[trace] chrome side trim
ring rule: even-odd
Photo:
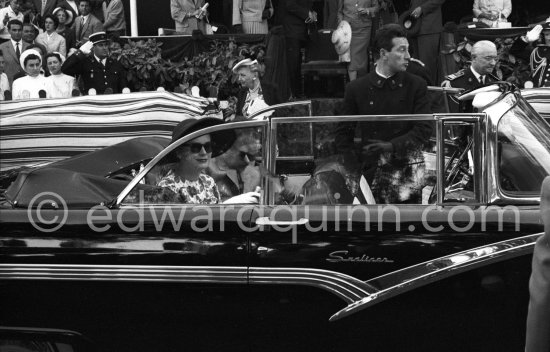
[[[433,282],[471,270],[482,266],[527,254],[532,253],[536,240],[544,233],[537,233],[484,246],[442,257],[406,268],[366,281],[365,283],[372,287],[378,288],[377,292],[361,299],[349,305],[332,316],[329,320],[336,321],[387,299]]]
[[[348,275],[333,271],[318,269],[296,268],[273,268],[251,267],[249,270],[249,282],[253,285],[263,285],[267,284],[274,285],[294,285],[311,286],[325,290],[343,299],[347,304],[351,304],[356,301],[373,294],[377,291],[367,283]]]
[[[209,267],[205,266],[199,267],[175,266],[140,266],[118,265],[95,265],[31,264],[0,264],[0,280],[86,280],[109,281],[125,281],[129,282],[144,281],[166,282],[199,283],[246,284],[247,280],[247,267]]]

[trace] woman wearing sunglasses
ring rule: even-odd
[[[213,178],[203,173],[210,161],[212,153],[212,147],[210,135],[203,135],[193,140],[189,143],[184,144],[177,149],[176,154],[179,161],[159,182],[157,186],[168,188],[178,195],[175,201],[190,204],[217,204],[220,199],[218,188]]]
[[[188,142],[183,144],[174,150],[177,162],[173,164],[165,175],[156,185],[171,190],[175,199],[170,199],[171,202],[175,202],[189,204],[215,204],[222,203],[218,188],[213,178],[204,172],[211,161],[213,149],[212,139],[210,135],[206,134],[196,138]],[[199,120],[191,119],[185,120],[177,126],[173,134],[173,143],[185,135],[202,128],[219,124],[221,121],[217,119],[205,118]],[[242,203],[258,203],[260,194],[257,192],[248,192],[236,196],[227,200],[223,203],[229,203],[233,204]]]

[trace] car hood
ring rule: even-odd
[[[17,178],[6,191],[5,197],[14,207],[37,207],[42,198],[55,200],[58,206],[64,206],[76,208],[87,207],[107,202],[113,199],[122,191],[129,181],[110,178],[108,176],[115,172],[133,165],[147,162],[165,148],[170,142],[170,138],[160,137],[144,137],[130,140],[92,152],[84,154],[34,169],[28,169],[20,172]]]

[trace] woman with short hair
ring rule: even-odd
[[[60,53],[54,52],[46,55],[45,59],[48,70],[50,72],[50,76],[46,77],[48,97],[55,98],[67,98],[72,96],[72,92],[75,87],[75,78],[71,76],[61,73],[61,67],[65,59]]]
[[[44,17],[44,26],[46,30],[41,34],[39,34],[35,40],[37,43],[41,44],[46,47],[47,53],[58,52],[65,57],[67,53],[66,42],[65,38],[56,32],[56,30],[59,24],[58,18],[52,15],[48,15]]]
[[[268,106],[281,103],[278,93],[277,86],[269,82],[260,80],[260,64],[255,60],[248,58],[241,61],[234,66],[232,70],[237,76],[237,80],[243,88],[238,94],[238,98],[236,116],[248,119],[257,111]]]

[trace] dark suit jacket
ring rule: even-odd
[[[545,227],[545,233],[536,243],[533,256],[532,267],[532,272],[529,284],[530,298],[527,321],[526,344],[525,352],[537,352],[550,351],[550,244],[550,177],[546,177],[542,185],[541,204],[541,217]]]
[[[282,100],[279,95],[277,86],[276,85],[266,81],[261,81],[260,83],[264,100],[269,106],[282,103]],[[243,117],[242,109],[244,105],[246,98],[248,90],[247,88],[244,88],[239,91],[238,96],[236,116]]]
[[[84,43],[88,41],[89,36],[94,33],[103,31],[103,25],[94,15],[90,14],[86,22],[82,27],[82,16],[78,16],[75,20],[72,27],[71,27],[74,31],[75,35],[76,45],[78,47]]]
[[[367,75],[351,82],[346,86],[344,102],[344,115],[382,115],[405,114],[431,114],[430,103],[427,94],[427,85],[423,78],[407,72],[400,72],[387,79],[381,77],[374,70]],[[395,154],[405,154],[410,145],[422,144],[429,138],[431,131],[431,123],[410,121],[401,123],[380,121],[375,124],[370,124],[368,129],[362,127],[361,134],[363,143],[370,139],[392,142]],[[337,139],[338,149],[345,150],[352,146],[356,123],[341,123],[337,129]]]
[[[80,75],[83,82],[84,94],[86,94],[90,88],[94,88],[98,94],[103,94],[107,88],[111,88],[114,93],[121,93],[122,89],[127,86],[126,73],[124,69],[120,63],[112,59],[108,58],[105,66],[95,60],[93,55],[88,56],[84,55],[81,51],[77,51],[66,60],[62,66],[62,73],[73,76]]]
[[[439,34],[442,30],[442,13],[441,8],[445,0],[412,0],[410,9],[412,10],[419,6],[422,8],[421,25],[419,35],[428,34]]]
[[[54,9],[58,7],[58,0],[47,0],[44,12],[42,18],[47,15],[51,15],[52,14]],[[40,0],[33,0],[33,2],[34,8],[37,14],[41,14],[42,12],[42,1]]]
[[[303,40],[307,40],[308,37],[307,32],[307,25],[305,21],[309,16],[309,11],[312,10],[313,0],[281,0],[279,6],[279,15],[281,19],[285,36],[291,38]]]
[[[17,73],[21,72],[25,73],[21,66],[14,49],[11,40],[10,40],[0,44],[0,50],[2,51],[5,62],[4,71],[7,76],[11,88],[14,78]],[[29,44],[28,44],[21,40],[21,53],[27,48]]]

